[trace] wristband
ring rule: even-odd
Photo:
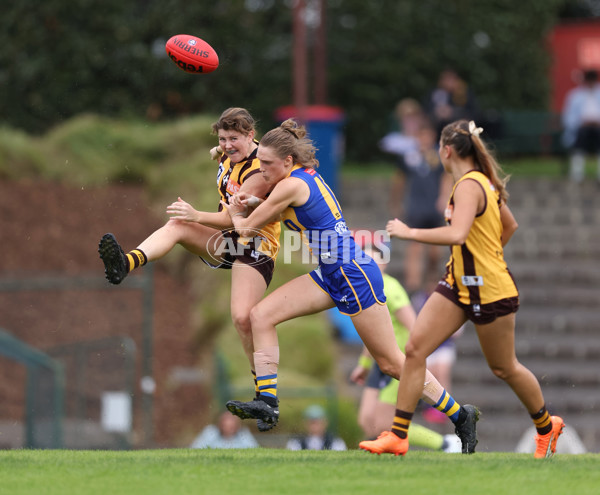
[[[236,216],[242,216],[246,213],[244,212],[239,212],[232,214],[231,217],[232,218]]]
[[[358,362],[358,365],[366,369],[370,369],[373,363],[373,358],[364,355],[360,355]]]

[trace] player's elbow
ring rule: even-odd
[[[468,236],[468,232],[455,232],[455,233],[452,240],[452,245],[463,245],[466,241]]]
[[[502,242],[504,246],[510,239],[518,228],[519,226],[517,222],[513,221],[507,225],[504,225],[502,236]]]

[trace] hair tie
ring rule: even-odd
[[[297,128],[284,127],[284,131],[285,130],[291,134],[297,139],[299,139],[299,137],[297,133]]]
[[[470,121],[468,125],[469,127],[469,131],[470,135],[479,137],[478,136],[483,132],[483,128],[479,127],[476,127],[476,125],[474,121]]]

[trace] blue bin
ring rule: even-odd
[[[297,109],[292,106],[281,107],[276,112],[275,117],[280,123],[289,118],[294,118],[305,123],[309,136],[313,141],[317,150],[316,156],[319,161],[318,172],[337,196],[338,194],[338,178],[339,168],[343,159],[345,142],[342,130],[345,119],[343,111],[338,107],[319,105],[312,105],[305,108],[302,117]]]

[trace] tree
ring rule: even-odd
[[[219,113],[228,106],[247,106],[259,119],[263,133],[274,124],[274,109],[292,102],[292,16],[290,0],[221,0],[217,2],[189,2],[181,0],[139,0],[135,2],[105,0],[100,4],[86,0],[47,0],[41,4],[33,0],[24,0],[5,6],[0,21],[0,111],[6,123],[36,133],[78,113],[89,112],[127,117],[161,119],[197,112]],[[406,0],[327,0],[329,103],[342,107],[346,113],[347,157],[357,160],[369,160],[379,138],[387,131],[388,116],[397,100],[407,95],[420,99],[434,85],[440,70],[447,65],[456,68],[474,89],[482,106],[489,109],[517,108],[540,109],[547,107],[549,57],[544,45],[544,38],[565,8],[566,0],[454,0],[424,0],[417,2]],[[189,75],[178,69],[165,57],[164,42],[177,33],[195,34],[209,42],[220,56],[220,69],[208,75]],[[591,0],[579,0],[578,4],[590,4]]]

